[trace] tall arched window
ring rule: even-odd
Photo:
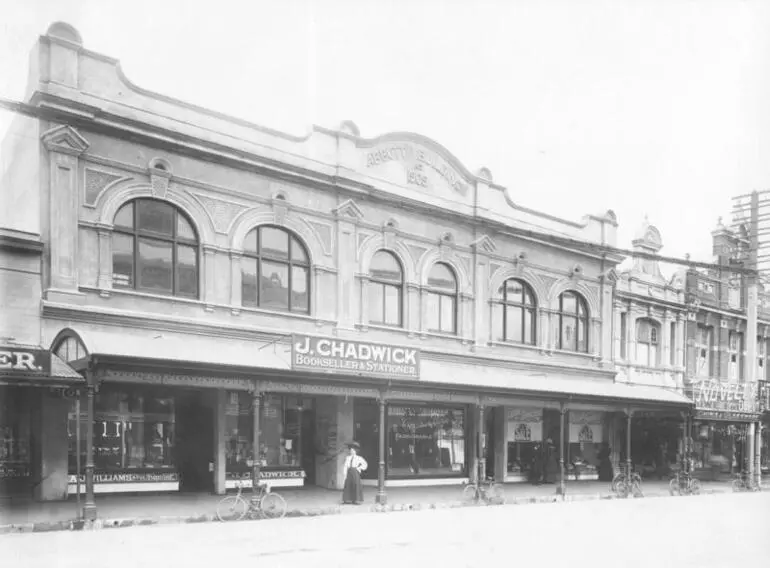
[[[242,272],[242,305],[270,309],[285,310],[302,313],[309,313],[310,268],[308,255],[304,246],[296,236],[282,228],[270,226],[261,226],[249,232],[246,236],[243,247]]]
[[[580,352],[588,352],[589,344],[588,340],[589,328],[589,318],[587,306],[584,298],[575,291],[566,291],[559,296],[559,349]]]
[[[651,319],[643,318],[636,321],[636,362],[642,365],[649,366],[658,366],[660,363],[660,325]]]
[[[453,334],[457,333],[457,280],[453,271],[449,266],[443,263],[437,263],[432,268],[428,276],[427,313],[427,327],[429,331]]]
[[[499,292],[502,303],[502,340],[533,345],[536,345],[536,300],[530,285],[518,279],[509,279],[504,283]]]
[[[382,250],[376,253],[372,259],[370,266],[370,280],[368,284],[368,307],[370,323],[402,327],[403,270],[397,258],[390,252]]]
[[[198,237],[189,219],[176,206],[155,199],[143,198],[128,202],[119,209],[114,220],[114,230],[112,238],[113,260],[113,287],[133,289],[156,293],[198,298],[198,268],[199,248]]]

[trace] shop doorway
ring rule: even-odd
[[[214,413],[209,399],[204,392],[188,391],[177,396],[176,439],[177,461],[180,478],[180,492],[212,492],[214,488],[214,476],[212,466],[214,459]]]
[[[316,460],[315,443],[315,408],[303,410],[302,414],[300,431],[301,435],[300,453],[301,457],[301,467],[305,473],[305,485],[315,485],[316,481],[315,460]]]
[[[495,449],[497,440],[496,434],[495,423],[496,413],[501,412],[503,409],[499,407],[486,408],[485,425],[485,447],[483,447],[485,459],[485,475],[488,477],[495,477],[495,458],[496,454]]]

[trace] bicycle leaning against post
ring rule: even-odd
[[[630,471],[626,464],[621,471],[612,478],[611,485],[611,491],[621,498],[626,498],[630,495],[637,497],[644,497],[641,487],[642,479],[639,473]]]
[[[732,482],[732,491],[735,492],[748,491],[757,492],[761,491],[761,485],[757,483],[753,476],[749,472],[743,471],[734,475],[735,477]]]
[[[276,493],[270,492],[264,482],[257,482],[257,491],[250,498],[244,497],[242,484],[238,482],[236,494],[224,497],[217,506],[217,517],[222,522],[242,519],[247,516],[251,518],[282,518],[287,513],[287,504],[283,497]]]
[[[698,495],[701,491],[701,485],[699,480],[686,471],[681,470],[676,472],[674,476],[670,479],[669,486],[669,491],[672,496],[677,495]]]
[[[485,480],[480,482],[466,484],[463,490],[463,500],[467,502],[491,504],[504,504],[505,500],[503,488],[501,484],[497,483],[490,477]]]

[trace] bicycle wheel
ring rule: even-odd
[[[625,478],[625,473],[617,473],[613,478],[611,484],[611,491],[614,493],[618,493],[620,485],[624,482]]]
[[[631,485],[631,492],[632,496],[636,498],[640,498],[644,497],[644,495],[642,491],[641,484],[636,480],[634,480]]]
[[[669,483],[669,491],[671,496],[676,496],[681,495],[681,490],[678,478],[672,478]]]
[[[732,491],[735,492],[739,492],[743,490],[744,489],[744,485],[742,480],[740,479],[734,479],[732,483]]]
[[[469,484],[463,490],[463,502],[476,502],[478,498],[478,494],[477,489],[475,485]]]
[[[240,520],[247,514],[249,507],[248,503],[243,499],[237,496],[227,496],[220,501],[217,507],[217,517],[221,522],[237,520]]]
[[[504,490],[501,484],[493,484],[489,489],[488,494],[488,498],[490,503],[497,504],[505,504],[505,499]]]
[[[624,481],[617,484],[616,492],[619,498],[627,498],[629,494],[630,486]]]
[[[693,495],[699,495],[701,492],[701,485],[699,480],[697,479],[691,479],[689,486],[689,493]]]
[[[276,493],[268,493],[260,500],[260,512],[267,518],[282,518],[287,513],[287,504],[284,498],[280,495]]]

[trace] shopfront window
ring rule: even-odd
[[[441,407],[394,405],[388,407],[388,477],[399,477],[460,475],[466,472],[465,423],[465,409],[461,407]]]
[[[31,433],[30,406],[28,402],[29,389],[6,387],[0,386],[0,488],[30,477],[30,437]]]
[[[568,456],[566,468],[568,475],[580,479],[597,479],[600,460],[599,456],[604,439],[603,436],[604,432],[603,423],[605,414],[601,412],[584,412],[574,411],[569,413],[569,437]]]
[[[174,469],[175,414],[175,402],[173,396],[167,391],[139,387],[123,388],[105,384],[96,396],[94,422],[94,462],[96,471],[102,472],[140,469]],[[76,403],[73,399],[69,415],[68,426],[69,450],[69,472],[76,473]],[[81,403],[81,467],[85,465],[86,442],[85,436],[86,402],[84,394]]]
[[[532,473],[536,462],[540,455],[539,449],[543,439],[543,410],[522,409],[508,408],[507,413],[506,438],[508,455],[507,460],[507,476],[513,480],[521,480],[528,479]]]

